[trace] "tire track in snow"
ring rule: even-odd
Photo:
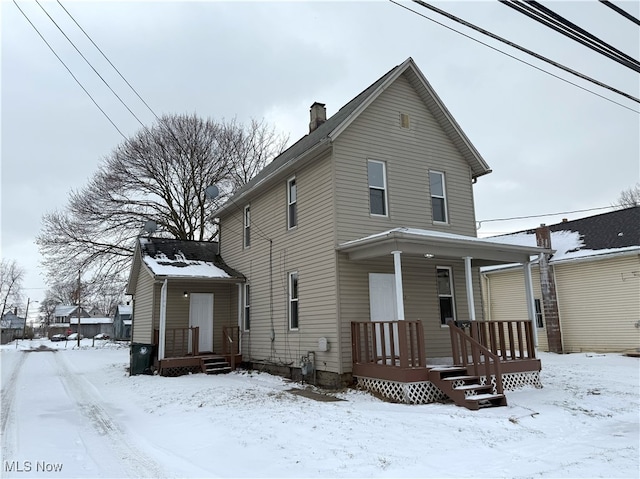
[[[25,352],[21,352],[17,361],[14,365],[13,370],[10,377],[0,392],[0,401],[1,405],[0,414],[1,418],[0,435],[2,438],[2,457],[6,458],[12,456],[13,450],[13,444],[14,438],[12,432],[14,418],[12,414],[13,404],[16,394],[16,387],[21,370],[28,356]]]
[[[111,448],[121,460],[124,467],[128,470],[132,477],[145,477],[164,478],[168,476],[165,468],[131,444],[127,435],[119,425],[111,419],[109,414],[105,409],[101,398],[90,392],[91,386],[89,382],[70,371],[62,355],[54,355],[58,375],[70,398],[76,402],[82,414],[88,419],[95,430],[109,441]]]

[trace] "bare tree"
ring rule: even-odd
[[[122,275],[128,270],[137,238],[146,221],[153,220],[158,226],[158,235],[187,240],[212,240],[216,234],[212,213],[227,195],[257,172],[270,158],[280,153],[285,143],[263,122],[254,121],[247,127],[235,121],[217,122],[192,115],[163,116],[153,127],[143,129],[120,145],[107,157],[85,187],[70,193],[69,203],[64,210],[46,214],[37,241],[50,279],[62,283],[71,282],[80,270],[83,275],[91,271],[90,283],[104,287],[116,283],[122,288]],[[205,197],[205,188],[217,184],[223,194],[213,203]]]
[[[0,263],[0,300],[2,303],[2,312],[0,313],[0,317],[4,316],[7,305],[12,303],[16,304],[20,302],[22,298],[22,282],[24,278],[24,269],[18,265],[15,260],[2,259]]]
[[[627,208],[631,207],[640,206],[640,181],[633,186],[628,188],[621,191],[617,200],[612,206],[620,208]]]

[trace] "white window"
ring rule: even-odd
[[[537,328],[543,328],[544,326],[543,316],[541,304],[541,300],[540,299],[536,299],[534,300],[535,308],[535,312],[536,322]]]
[[[430,188],[432,212],[434,222],[443,223],[448,223],[447,208],[446,196],[445,177],[444,173],[435,171],[429,171]]]
[[[289,272],[288,275],[288,287],[289,309],[289,330],[299,330],[298,288],[298,272]]]
[[[248,248],[250,245],[250,232],[251,224],[250,209],[250,205],[246,205],[244,209],[244,231],[243,240],[244,248]]]
[[[386,166],[384,162],[372,160],[368,160],[368,177],[370,201],[370,215],[387,216],[387,197]]]
[[[250,290],[250,285],[245,283],[244,288],[244,310],[243,327],[244,331],[250,331],[250,305],[251,301]]]
[[[287,185],[287,199],[288,203],[287,214],[287,224],[289,229],[293,228],[297,226],[297,192],[296,179],[295,177],[288,180]]]
[[[451,267],[436,267],[437,277],[437,290],[439,299],[440,319],[441,325],[446,325],[448,320],[455,321],[455,306],[454,301],[453,278]]]

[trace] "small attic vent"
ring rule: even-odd
[[[408,114],[404,113],[400,113],[400,124],[401,128],[406,128],[406,129],[410,128],[410,119]]]

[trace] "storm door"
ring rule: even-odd
[[[398,316],[395,283],[395,274],[369,273],[370,320],[373,322],[390,321],[398,321]],[[389,358],[391,351],[391,338],[393,335],[394,341],[394,356],[398,355],[399,349],[397,324],[384,324],[375,328],[376,342],[377,347],[376,352],[379,357],[384,357]],[[391,362],[387,359],[387,363]]]
[[[213,330],[214,308],[214,297],[213,293],[190,293],[190,299],[189,322],[189,327],[199,327],[199,341],[198,348],[200,353],[205,352],[213,352]]]

